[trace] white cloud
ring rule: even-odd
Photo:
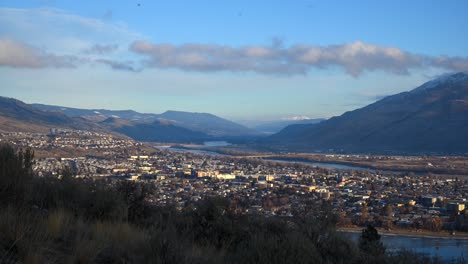
[[[308,116],[303,115],[301,116],[294,116],[281,118],[281,120],[286,121],[299,121],[308,120],[312,119]]]
[[[468,71],[468,58],[464,57],[456,57],[438,56],[440,57],[432,58],[431,63],[436,67],[438,67],[450,69],[456,71]]]
[[[208,44],[188,44],[177,46],[170,44],[154,44],[144,41],[136,41],[130,46],[130,50],[148,57],[149,58],[142,63],[148,67],[163,68],[176,68],[189,71],[202,71],[206,72],[215,71],[234,71],[238,72],[249,71],[266,74],[283,74],[306,73],[306,67],[298,64],[292,64],[288,62],[282,62],[283,59],[281,54],[283,51],[273,47],[251,46],[237,48],[228,46]]]
[[[0,39],[0,66],[18,67],[25,68],[42,68],[49,67],[66,68],[75,67],[80,60],[80,59],[74,56],[61,56],[45,52],[33,47],[22,43],[7,39]]]
[[[134,67],[132,61],[121,61],[110,59],[104,59],[102,58],[94,59],[86,57],[63,55],[57,55],[20,42],[8,39],[0,39],[0,67],[25,68],[74,68],[86,64],[92,64],[96,63],[108,66],[115,70],[135,72],[141,71]]]
[[[407,74],[410,69],[430,67],[442,68],[454,71],[468,71],[468,57],[434,57],[410,53],[395,47],[389,47],[367,44],[360,41],[345,44],[324,46],[296,45],[285,47],[281,45],[234,47],[210,44],[187,44],[179,46],[165,43],[159,44],[154,44],[144,41],[135,41],[130,46],[131,50],[146,57],[143,62],[147,67],[164,68],[175,68],[190,71],[200,71],[204,72],[217,71],[229,71],[240,72],[247,71],[265,74],[278,74],[282,75],[305,74],[312,68],[326,68],[336,66],[344,68],[347,73],[353,76],[358,76],[364,72],[378,70],[395,74]]]
[[[395,47],[380,46],[357,41],[343,44],[323,46],[300,44],[286,46],[279,40],[275,39],[271,45],[254,45],[238,47],[224,45],[195,43],[180,45],[168,43],[153,43],[145,41],[134,41],[145,37],[128,28],[124,23],[108,19],[104,20],[79,16],[59,9],[26,9],[0,8],[0,39],[2,43],[1,66],[34,68],[49,67],[73,67],[83,63],[97,63],[106,65],[116,70],[137,71],[145,68],[176,69],[188,71],[205,72],[227,71],[234,72],[250,72],[269,75],[304,75],[313,69],[324,69],[334,67],[341,67],[349,74],[356,77],[364,72],[379,71],[395,74],[406,74],[412,69],[421,69],[434,68],[452,71],[468,71],[468,57],[431,56],[411,53]],[[133,62],[139,54],[143,58],[137,63]]]

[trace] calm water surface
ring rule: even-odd
[[[207,141],[203,143],[204,146],[215,147],[223,147],[228,146],[233,144],[226,142],[228,141]]]
[[[453,258],[465,257],[465,262],[468,258],[468,238],[465,239],[449,238],[418,237],[381,234],[381,239],[387,250],[394,251],[402,249],[411,250],[415,252],[431,256],[437,256],[445,261],[449,261]],[[360,232],[353,232],[339,231],[352,240],[357,242],[359,240]]]
[[[378,170],[370,168],[352,165],[341,164],[337,163],[325,162],[315,162],[300,160],[290,160],[270,159],[265,159],[265,160],[277,162],[294,163],[296,163],[310,165],[323,168],[335,170],[351,170],[369,172],[375,172],[377,171],[386,173],[399,174],[405,173],[404,171],[384,170]],[[424,173],[414,172],[415,175],[419,175]]]
[[[365,167],[352,165],[348,165],[336,163],[326,162],[315,162],[299,160],[292,160],[270,159],[267,158],[263,160],[269,161],[287,163],[296,163],[315,166],[318,167],[336,170],[352,170],[361,171],[374,172],[378,170],[374,169]],[[203,155],[222,156],[230,156],[230,155],[218,153],[213,151],[205,150],[191,149],[179,148],[175,148],[168,146],[154,146],[161,150],[167,150],[177,152],[183,152]],[[208,141],[204,142],[204,146],[215,147],[219,147],[231,145],[231,144],[225,141]],[[401,171],[383,170],[379,170],[378,171],[399,174],[404,172]],[[418,172],[414,174],[419,174]]]

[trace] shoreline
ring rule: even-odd
[[[283,155],[276,153],[261,152],[254,155],[264,160],[275,159],[287,162],[306,162],[327,163],[331,163],[353,167],[355,167],[359,170],[361,169],[386,172],[400,174],[409,173],[413,173],[417,175],[432,174],[443,176],[444,175],[453,175],[468,176],[467,172],[463,170],[452,170],[444,168],[428,168],[421,165],[413,167],[408,167],[390,166],[387,164],[369,164],[365,162],[333,159],[324,159],[311,157],[310,155],[326,155],[322,153],[321,154],[299,153]],[[207,146],[200,144],[171,144],[171,147],[175,147],[190,150],[203,150],[234,157],[250,157],[249,153],[241,151],[237,154],[229,153],[229,151],[224,151],[223,148],[230,149],[226,146]]]
[[[396,167],[392,167],[388,165],[376,164],[374,165],[357,161],[351,161],[332,159],[318,159],[311,157],[304,157],[302,153],[301,153],[296,156],[273,155],[263,158],[266,159],[274,159],[288,161],[299,161],[308,162],[337,164],[342,165],[365,169],[369,170],[378,171],[401,174],[408,173],[413,173],[416,175],[422,175],[431,173],[437,175],[459,175],[464,176],[468,175],[465,171],[452,171],[444,169],[432,168],[412,167],[408,168]],[[324,154],[313,154],[316,155],[326,155]]]
[[[457,232],[454,236],[446,232],[434,232],[425,230],[420,232],[407,230],[398,229],[394,229],[390,231],[381,228],[377,228],[380,235],[387,236],[394,236],[415,237],[420,238],[443,239],[449,239],[464,240],[468,240],[468,233],[464,232]],[[340,232],[357,233],[361,233],[364,227],[337,227],[336,231]]]

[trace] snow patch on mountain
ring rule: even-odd
[[[411,91],[413,92],[418,92],[433,88],[444,84],[451,84],[463,82],[468,82],[468,74],[463,72],[458,72],[460,73],[452,74],[444,74],[442,75],[438,78],[425,83],[422,85]]]
[[[295,121],[308,120],[313,119],[307,116],[303,115],[301,116],[297,116],[289,117],[281,118],[281,120],[286,121]]]

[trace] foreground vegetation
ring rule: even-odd
[[[31,150],[17,151],[7,145],[0,145],[0,263],[438,263],[438,259],[432,259],[407,252],[390,253],[385,250],[375,229],[371,227],[365,229],[358,244],[348,241],[335,231],[337,217],[332,213],[328,204],[320,202],[308,204],[303,212],[296,212],[293,218],[268,218],[233,214],[229,201],[217,197],[192,204],[179,212],[172,206],[160,207],[151,205],[145,197],[152,191],[151,186],[128,181],[114,183],[81,179],[75,179],[68,170],[61,173],[62,178],[35,177],[31,169],[33,154]]]

